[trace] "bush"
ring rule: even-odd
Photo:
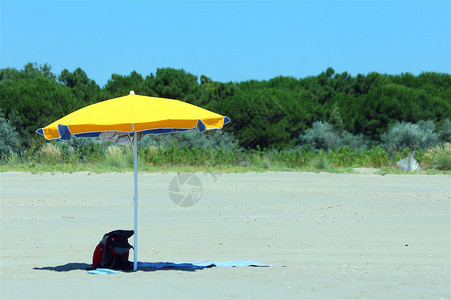
[[[320,170],[324,170],[328,168],[329,167],[329,163],[328,162],[324,157],[320,155],[312,161],[312,165],[315,169]]]
[[[431,168],[439,170],[451,170],[451,151],[442,151],[444,152],[439,152],[434,155],[432,159]]]
[[[61,163],[64,161],[64,157],[63,153],[60,148],[56,144],[48,142],[42,146],[39,152],[40,154],[41,162],[49,164],[56,164]]]
[[[2,154],[6,155],[12,151],[19,151],[21,144],[21,140],[19,135],[14,127],[10,123],[10,122],[5,119],[0,110],[0,157]]]
[[[302,144],[302,147],[309,148],[317,150],[324,149],[322,150],[333,149],[338,148],[339,144],[339,136],[334,130],[333,126],[326,122],[317,121],[313,123],[313,127],[306,130],[304,135],[299,135],[299,143]]]
[[[438,136],[435,132],[435,125],[433,121],[429,120],[430,121],[421,121],[416,124],[413,124],[409,122],[397,122],[391,126],[389,128],[387,132],[381,135],[382,146],[389,152],[400,151],[407,147],[412,150],[426,149],[430,147],[434,147],[438,142]]]
[[[105,161],[107,165],[116,168],[121,168],[125,166],[125,157],[123,149],[121,147],[112,145],[112,146],[108,147],[106,153]]]
[[[106,166],[118,169],[133,168],[134,162],[133,145],[122,146],[112,145],[106,149],[105,156],[105,162]]]
[[[340,147],[345,146],[347,146],[353,149],[357,149],[362,150],[368,148],[368,140],[363,134],[355,135],[346,131],[343,131],[340,135],[341,140]]]
[[[367,148],[367,142],[363,135],[354,135],[346,131],[339,132],[330,124],[326,122],[321,121],[317,121],[313,123],[313,127],[306,130],[304,134],[299,136],[298,142],[298,146],[305,149],[323,150],[327,150],[331,149],[334,150],[339,148],[343,146],[347,146],[353,149],[362,149]]]
[[[215,130],[213,134],[210,135],[211,147],[213,148],[227,150],[233,150],[240,149],[238,141],[235,138],[232,134],[225,132],[221,130]]]
[[[81,138],[73,137],[67,142],[60,141],[60,143],[65,144],[69,147],[73,148],[74,152],[76,154],[77,158],[83,161],[95,161],[103,158],[104,154],[109,146],[112,145],[112,142],[103,142],[96,138]]]
[[[450,143],[451,141],[451,119],[449,118],[447,118],[444,122],[441,129],[438,134],[438,137],[441,143],[445,144],[446,143]]]
[[[229,150],[238,148],[238,142],[233,136],[227,133],[217,130],[202,133],[197,130],[188,131],[170,134],[152,135],[151,134],[147,135],[140,141],[139,146],[144,148],[148,146],[161,147],[170,147],[174,146],[178,148],[182,148],[186,147],[190,148],[203,149],[211,148],[216,149],[225,149]]]
[[[421,165],[427,169],[431,169],[444,170],[446,171],[451,170],[451,143],[446,143],[430,149],[426,152],[424,154],[421,160]]]

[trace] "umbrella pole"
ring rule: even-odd
[[[136,271],[137,269],[137,247],[138,249],[137,240],[138,231],[137,233],[138,206],[138,193],[137,162],[137,134],[138,133],[134,132],[134,139],[133,137],[134,143],[134,261],[133,270]]]

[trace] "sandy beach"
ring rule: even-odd
[[[257,267],[211,268],[194,271],[169,270],[128,272],[106,275],[91,275],[85,270],[91,262],[93,251],[104,233],[117,229],[133,229],[133,173],[94,174],[88,173],[67,174],[3,172],[1,178],[1,299],[133,299],[300,298],[329,298],[451,299],[451,177],[444,175],[399,175],[298,173],[194,174],[201,184],[196,188],[196,204],[186,207],[176,205],[170,198],[170,184],[177,174],[145,173],[139,175],[139,229],[138,260],[142,262],[156,262],[253,260],[262,263],[283,265],[287,267]],[[191,191],[185,185],[180,193]]]

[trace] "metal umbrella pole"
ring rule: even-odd
[[[138,133],[134,132],[134,139],[133,137],[134,143],[134,261],[133,270],[136,271],[137,269],[137,250],[138,246],[137,241],[138,232],[137,228],[138,216],[138,180],[137,167],[138,163],[137,156],[137,134]]]

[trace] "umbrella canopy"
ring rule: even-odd
[[[197,129],[201,131],[220,129],[226,124],[230,122],[229,118],[185,102],[169,99],[135,95],[132,90],[129,95],[108,100],[93,104],[78,110],[54,122],[43,128],[39,128],[36,132],[44,136],[46,140],[69,140],[71,136],[82,137],[98,137],[103,140],[111,140],[119,144],[130,142],[133,138],[134,146],[134,233],[134,270],[137,270],[137,220],[138,198],[137,165],[137,142],[142,135],[151,134],[169,133]]]
[[[228,118],[188,103],[176,100],[136,95],[132,91],[129,95],[100,102],[80,109],[54,122],[43,128],[37,130],[37,133],[41,134],[48,140],[58,139],[69,140],[72,134],[78,137],[98,137],[104,132],[122,132],[127,133],[140,132],[144,134],[167,133],[179,131],[198,129],[202,131],[221,128],[230,121]]]

